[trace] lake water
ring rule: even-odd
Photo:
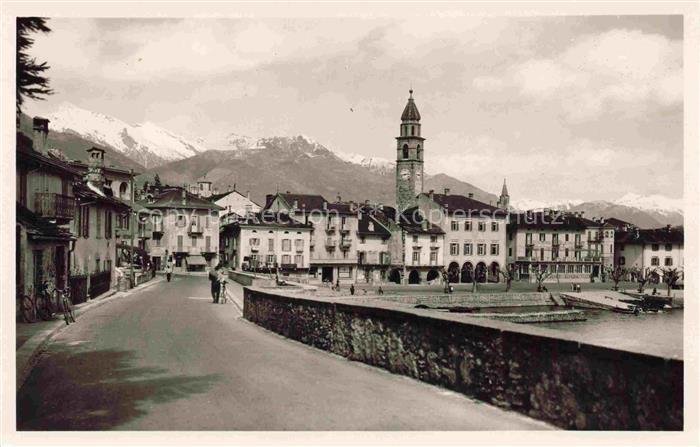
[[[646,313],[638,315],[617,313],[603,310],[586,310],[587,320],[579,322],[545,323],[537,323],[535,326],[581,335],[584,340],[619,348],[646,352],[668,357],[683,358],[683,309],[673,309],[664,312],[656,313]]]

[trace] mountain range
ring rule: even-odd
[[[152,123],[130,124],[110,116],[82,109],[72,104],[65,103],[46,116],[50,121],[49,146],[59,149],[69,158],[85,161],[88,147],[98,145],[106,150],[106,163],[140,171],[139,182],[151,181],[157,172],[163,183],[174,185],[190,184],[205,177],[220,191],[235,187],[238,191],[249,192],[252,199],[264,204],[265,195],[277,191],[321,194],[329,200],[343,199],[388,204],[394,204],[395,162],[385,159],[330,150],[307,136],[257,138],[230,133],[214,139],[192,141]],[[540,202],[524,199],[513,199],[513,207],[519,210],[549,208],[585,212],[586,217],[615,217],[645,228],[661,227],[667,224],[679,225],[683,223],[682,199],[671,199],[660,195],[644,196],[630,193],[617,200]],[[495,205],[498,196],[443,173],[424,176],[424,190],[443,191],[446,187],[456,194],[473,193],[475,199]],[[21,130],[31,137],[31,120],[24,114],[21,121]]]

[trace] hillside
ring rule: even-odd
[[[156,172],[164,183],[176,185],[191,183],[205,176],[221,191],[235,184],[238,191],[250,191],[252,200],[264,202],[265,195],[277,191],[288,191],[321,194],[329,200],[335,200],[339,194],[343,200],[370,201],[393,205],[395,177],[393,170],[374,170],[362,165],[342,160],[335,153],[318,144],[298,135],[298,137],[279,137],[260,139],[256,150],[238,151],[209,151],[183,160],[175,161],[147,171],[146,179],[151,180]],[[425,190],[434,189],[441,192],[447,186],[455,193],[473,193],[482,200],[496,200],[494,196],[474,186],[443,174],[425,177]]]

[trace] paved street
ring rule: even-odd
[[[241,319],[236,305],[212,305],[206,277],[175,277],[172,283],[161,283],[142,292],[104,305],[87,314],[55,339],[18,393],[18,430],[310,430],[462,430],[545,429],[550,427],[512,412],[507,412],[442,389],[337,357],[280,337]],[[234,292],[240,295],[242,290],[234,284]]]

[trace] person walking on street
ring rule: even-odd
[[[212,267],[209,272],[209,278],[211,285],[211,293],[214,303],[218,305],[220,287],[219,276],[217,268]]]
[[[165,271],[167,281],[169,282],[171,281],[172,271],[173,270],[172,265],[170,262],[168,262],[165,267],[164,271]]]
[[[217,272],[219,288],[219,302],[225,305],[227,301],[226,290],[226,285],[228,277],[226,271],[225,267],[220,264],[217,268]]]
[[[355,289],[354,284],[351,284],[350,287],[350,294],[353,295],[355,294]]]

